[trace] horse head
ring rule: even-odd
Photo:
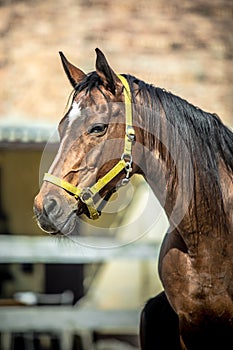
[[[59,233],[68,234],[75,229],[78,215],[85,214],[93,219],[97,218],[99,214],[95,204],[102,198],[109,195],[120,185],[128,181],[130,176],[138,170],[132,159],[136,160],[139,156],[138,152],[134,151],[132,146],[136,138],[136,129],[132,125],[132,113],[130,97],[130,89],[125,78],[116,74],[109,65],[104,55],[100,50],[96,48],[96,71],[86,74],[67,60],[64,55],[60,53],[63,66],[66,74],[74,90],[71,106],[60,122],[58,128],[60,139],[59,149],[39,192],[35,199],[34,206],[34,211],[40,227],[47,232],[54,234]],[[141,137],[138,132],[137,139]]]

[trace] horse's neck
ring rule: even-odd
[[[175,126],[175,120],[170,124],[164,113],[160,111],[159,115],[154,113],[156,125],[150,124],[152,115],[143,115],[143,113],[138,113],[138,124],[142,134],[144,148],[149,151],[144,151],[145,167],[146,171],[144,172],[146,179],[165,211],[170,222],[171,226],[175,227],[186,236],[188,241],[191,234],[218,235],[227,231],[228,220],[227,213],[232,212],[232,205],[233,199],[232,178],[228,177],[228,181],[224,181],[224,176],[218,168],[220,174],[214,174],[218,170],[213,168],[213,173],[214,185],[209,177],[211,162],[208,163],[208,170],[205,175],[202,164],[206,162],[197,161],[196,157],[201,157],[200,153],[202,148],[198,146],[194,155],[193,144],[190,145],[190,139],[186,140],[184,134],[181,138],[181,126]],[[212,155],[216,157],[215,162],[218,163],[222,155]],[[224,166],[222,172],[226,175],[230,171]],[[202,152],[208,152],[210,144],[206,144],[206,149]],[[229,202],[229,196],[231,196],[230,204],[224,204]],[[227,183],[228,191],[225,183]]]
[[[167,215],[171,225],[176,226],[187,213],[193,194],[193,183],[194,181],[193,172],[190,161],[184,162],[182,159],[182,155],[180,155],[180,159],[174,155],[175,160],[164,143],[155,142],[155,148],[145,155],[146,162],[145,166],[146,170],[145,175],[146,179]],[[147,150],[149,146],[146,145]]]
[[[154,149],[153,155],[156,160],[153,165],[147,163],[147,180],[155,195],[166,212],[170,225],[171,229],[177,229],[189,247],[196,245],[196,237],[201,234],[215,238],[226,230],[225,223],[222,222],[217,213],[210,210],[209,205],[211,201],[217,200],[217,198],[212,198],[210,193],[208,199],[202,191],[202,184],[194,167],[192,174],[186,169],[184,164],[183,171],[179,170],[182,163],[176,169],[175,164],[166,160],[167,157],[160,157],[158,149]],[[233,215],[229,209],[233,202],[233,193],[230,200],[231,203],[226,203],[226,214]],[[223,181],[224,184],[228,183],[228,188],[233,187],[230,183],[230,177],[227,182]]]

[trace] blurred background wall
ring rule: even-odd
[[[0,98],[0,123],[20,122],[37,124],[52,122],[57,123],[62,116],[71,88],[63,73],[58,55],[59,50],[63,51],[74,63],[87,72],[94,69],[95,55],[94,50],[97,46],[106,54],[112,67],[120,73],[130,73],[175,93],[203,109],[219,114],[226,123],[232,124],[232,46],[232,1],[226,0],[176,0],[172,1],[162,0],[117,1],[105,0],[50,0],[46,1],[34,0],[0,0],[0,79],[1,83]]]

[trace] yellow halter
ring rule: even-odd
[[[118,76],[124,87],[125,108],[126,122],[125,140],[124,145],[124,150],[121,158],[115,166],[101,178],[91,187],[85,188],[82,189],[78,187],[73,185],[68,182],[48,173],[45,173],[43,180],[54,184],[64,189],[86,204],[90,215],[90,218],[94,220],[99,218],[100,214],[95,205],[93,200],[94,196],[114,178],[125,168],[126,173],[126,177],[122,180],[121,185],[126,184],[129,180],[129,176],[132,169],[132,145],[135,138],[135,131],[132,124],[132,112],[131,95],[129,85],[127,79],[121,75]]]

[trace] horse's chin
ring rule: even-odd
[[[47,233],[47,234],[55,236],[55,235],[66,236],[74,234],[76,234],[80,231],[79,222],[80,222],[79,217],[84,214],[87,218],[90,218],[89,212],[87,207],[84,203],[79,200],[78,201],[77,206],[74,210],[70,212],[65,215],[65,213],[59,218],[53,218],[43,215],[37,215],[37,223],[40,229]]]
[[[61,222],[58,222],[54,223],[37,220],[37,223],[41,230],[42,230],[48,234],[55,236],[55,235],[66,236],[70,235],[70,234],[78,232],[78,219],[77,215],[75,211],[74,211],[69,215],[68,215],[66,220]]]
[[[78,230],[78,225],[77,220],[78,222],[76,212],[72,212],[68,217],[66,221],[63,224],[59,225],[58,224],[59,232],[60,234],[65,235],[69,235]]]
[[[36,220],[38,227],[43,231],[48,234],[55,235],[59,233],[59,231],[57,227],[49,221],[46,219],[41,215],[37,217]]]
[[[49,225],[42,224],[38,221],[37,220],[37,224],[40,229],[44,232],[51,235],[55,235],[60,234],[59,230],[57,230],[54,226],[54,228]]]

